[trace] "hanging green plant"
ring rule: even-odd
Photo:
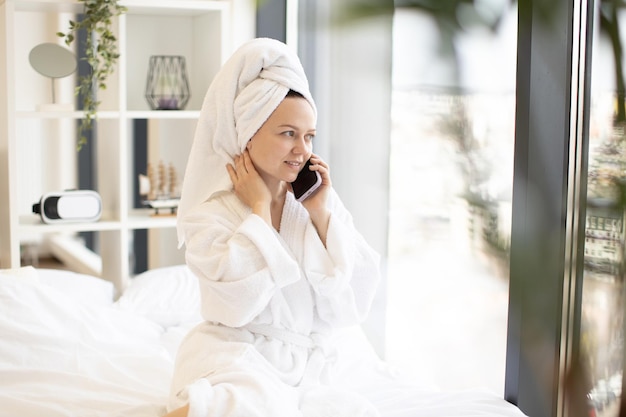
[[[69,46],[75,40],[77,32],[83,28],[86,32],[85,55],[82,59],[90,65],[89,74],[79,77],[79,82],[75,92],[77,96],[82,98],[82,108],[84,115],[78,130],[78,151],[87,143],[86,134],[92,127],[92,123],[97,117],[97,113],[100,102],[97,98],[97,90],[106,90],[108,77],[114,72],[119,55],[117,47],[117,39],[113,30],[113,18],[127,12],[126,7],[120,5],[117,0],[77,0],[84,5],[84,18],[79,21],[70,20],[68,32],[57,32],[58,36],[64,38],[65,44]]]

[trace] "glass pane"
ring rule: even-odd
[[[626,24],[623,13],[613,15],[613,2],[602,2],[603,6],[597,11],[602,15],[594,37],[593,48],[591,89],[588,190],[585,238],[580,340],[582,356],[589,373],[589,402],[594,407],[599,417],[618,417],[621,393],[623,362],[623,325],[624,299],[623,284],[624,262],[624,174],[626,166],[626,138],[624,130],[626,119],[623,112],[624,98],[622,94],[620,107],[617,94],[618,78],[623,80],[624,74],[616,75],[622,68],[615,65],[614,53],[624,46],[624,38],[611,41],[607,35],[612,28],[619,32],[619,26]]]
[[[452,38],[445,37],[435,19],[417,9],[397,9],[394,19],[394,41],[390,191],[390,219],[388,285],[387,359],[427,383],[445,389],[485,387],[501,395],[504,389],[509,273],[508,262],[510,235],[515,110],[516,10],[502,9],[503,19],[494,31],[478,26],[454,33]]]

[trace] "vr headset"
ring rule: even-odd
[[[89,190],[67,190],[69,191],[56,192],[44,194],[38,203],[33,204],[32,209],[33,213],[39,214],[44,223],[94,222],[100,219],[102,211],[102,204],[100,195],[97,192]]]

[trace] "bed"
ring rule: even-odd
[[[0,271],[0,416],[22,417],[41,416],[101,416],[156,417],[164,414],[176,349],[185,333],[199,322],[199,297],[196,281],[185,265],[150,270],[135,277],[127,290],[116,300],[112,284],[96,277],[60,270],[38,269],[31,267]],[[456,392],[439,391],[427,385],[405,377],[379,360],[360,329],[354,328],[339,333],[336,342],[340,357],[339,382],[364,394],[378,407],[383,417],[419,417],[470,416],[517,417],[525,415],[516,408],[491,392],[476,389]]]

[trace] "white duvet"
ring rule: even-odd
[[[139,276],[119,300],[113,302],[113,290],[110,284],[96,278],[69,272],[27,268],[0,271],[0,416],[14,417],[65,416],[100,416],[155,417],[164,414],[173,370],[173,358],[180,340],[199,319],[199,300],[196,280],[183,265],[150,271]],[[357,329],[351,329],[336,340],[340,355],[341,382],[367,396],[381,411],[383,417],[505,416],[524,416],[520,411],[497,396],[486,391],[440,392],[401,378],[377,358],[363,334]]]

